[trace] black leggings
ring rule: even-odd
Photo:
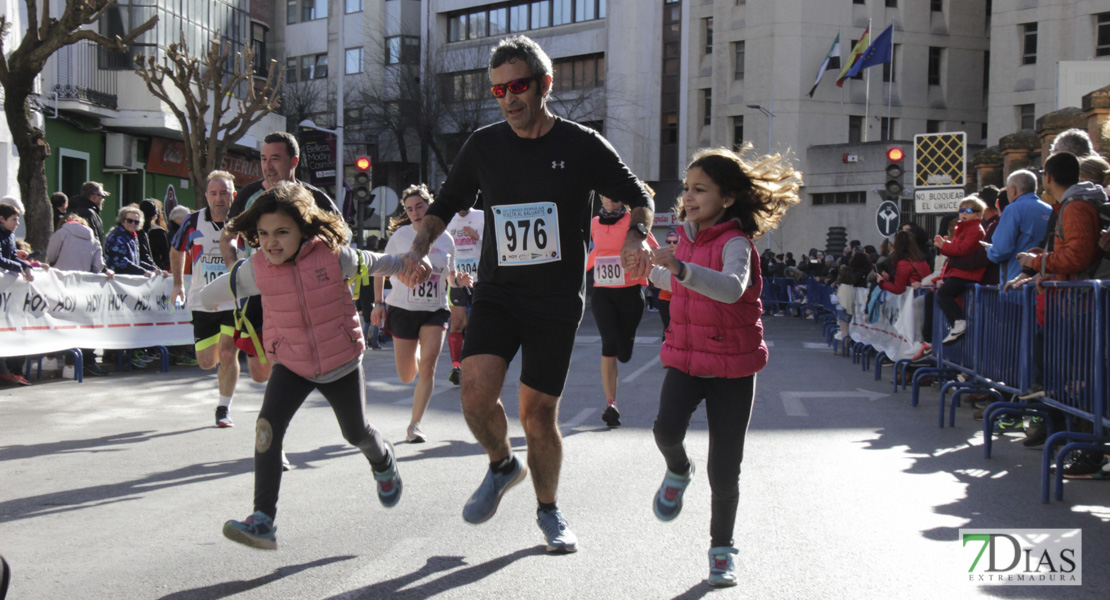
[[[745,439],[751,416],[755,392],[756,375],[733,379],[693,377],[677,369],[668,368],[661,390],[659,411],[654,426],[654,437],[669,470],[675,473],[688,472],[690,461],[683,443],[691,416],[703,399],[705,399],[709,434],[709,453],[707,467],[712,496],[710,533],[713,547],[732,546],[734,528],[739,496],[739,479]]]
[[[643,315],[645,303],[645,299],[641,286],[613,288],[601,287],[595,288],[591,301],[591,307],[602,341],[602,357],[616,357],[622,363],[629,361],[632,355],[636,331]]]
[[[946,277],[936,292],[936,300],[950,326],[957,320],[965,320],[965,313],[957,301],[963,294],[966,288],[978,282],[957,277]]]
[[[311,392],[318,389],[333,408],[345,439],[361,450],[375,469],[380,471],[387,468],[387,451],[380,432],[367,422],[365,414],[365,387],[362,366],[334,382],[326,383],[314,383],[294,373],[280,364],[275,364],[265,391],[263,403],[256,424],[255,471],[255,509],[275,518],[282,473],[282,444],[289,422]]]

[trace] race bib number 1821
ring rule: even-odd
[[[520,266],[547,263],[561,260],[559,233],[558,212],[556,205],[550,202],[497,206],[492,209],[496,231],[498,262],[498,266]]]

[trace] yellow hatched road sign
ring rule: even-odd
[[[914,189],[934,187],[962,187],[966,185],[966,132],[948,132],[915,135],[914,144]]]

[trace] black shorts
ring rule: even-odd
[[[450,310],[440,309],[433,311],[415,311],[389,306],[387,310],[385,328],[388,333],[395,338],[413,340],[419,339],[420,328],[427,326],[447,329],[450,321]]]
[[[230,310],[215,312],[192,311],[192,321],[194,333],[195,349],[201,351],[218,343],[220,336],[225,335],[232,337],[234,333],[234,313]]]
[[[591,307],[602,341],[602,357],[615,357],[622,363],[628,362],[632,356],[636,331],[644,313],[645,299],[641,286],[623,287],[595,287],[591,300]]]
[[[449,302],[452,307],[469,307],[471,303],[472,291],[470,287],[449,287]]]
[[[543,393],[558,397],[563,391],[569,369],[578,324],[538,318],[500,304],[478,301],[471,306],[466,334],[463,346],[462,357],[486,354],[499,356],[510,363],[520,349],[522,357],[520,382]]]

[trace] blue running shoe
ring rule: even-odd
[[[670,521],[677,517],[682,508],[682,498],[685,490],[691,482],[695,472],[694,463],[690,462],[690,471],[684,475],[678,475],[668,470],[662,483],[654,498],[653,507],[655,516],[662,521]]]
[[[737,585],[738,581],[736,561],[738,549],[730,547],[715,547],[710,549],[708,554],[709,558],[710,570],[708,582],[711,587],[728,587]]]
[[[225,523],[223,529],[224,536],[233,541],[255,548],[261,549],[276,550],[277,546],[276,539],[276,527],[270,517],[261,511],[257,511],[242,521],[229,520]]]
[[[546,552],[561,554],[577,552],[577,540],[575,534],[570,531],[566,521],[557,508],[553,510],[539,510],[537,514],[537,524],[543,532],[546,539]]]
[[[527,469],[515,455],[512,458],[512,470],[506,474],[499,474],[490,469],[480,486],[468,500],[463,509],[463,519],[472,524],[480,524],[492,518],[495,514],[502,496],[511,488],[522,481],[527,473]]]
[[[373,471],[374,478],[377,482],[377,491],[378,497],[382,505],[387,508],[393,507],[399,502],[402,492],[403,485],[398,469],[394,449],[391,443],[386,442],[387,454],[391,461],[391,466],[383,472]]]

